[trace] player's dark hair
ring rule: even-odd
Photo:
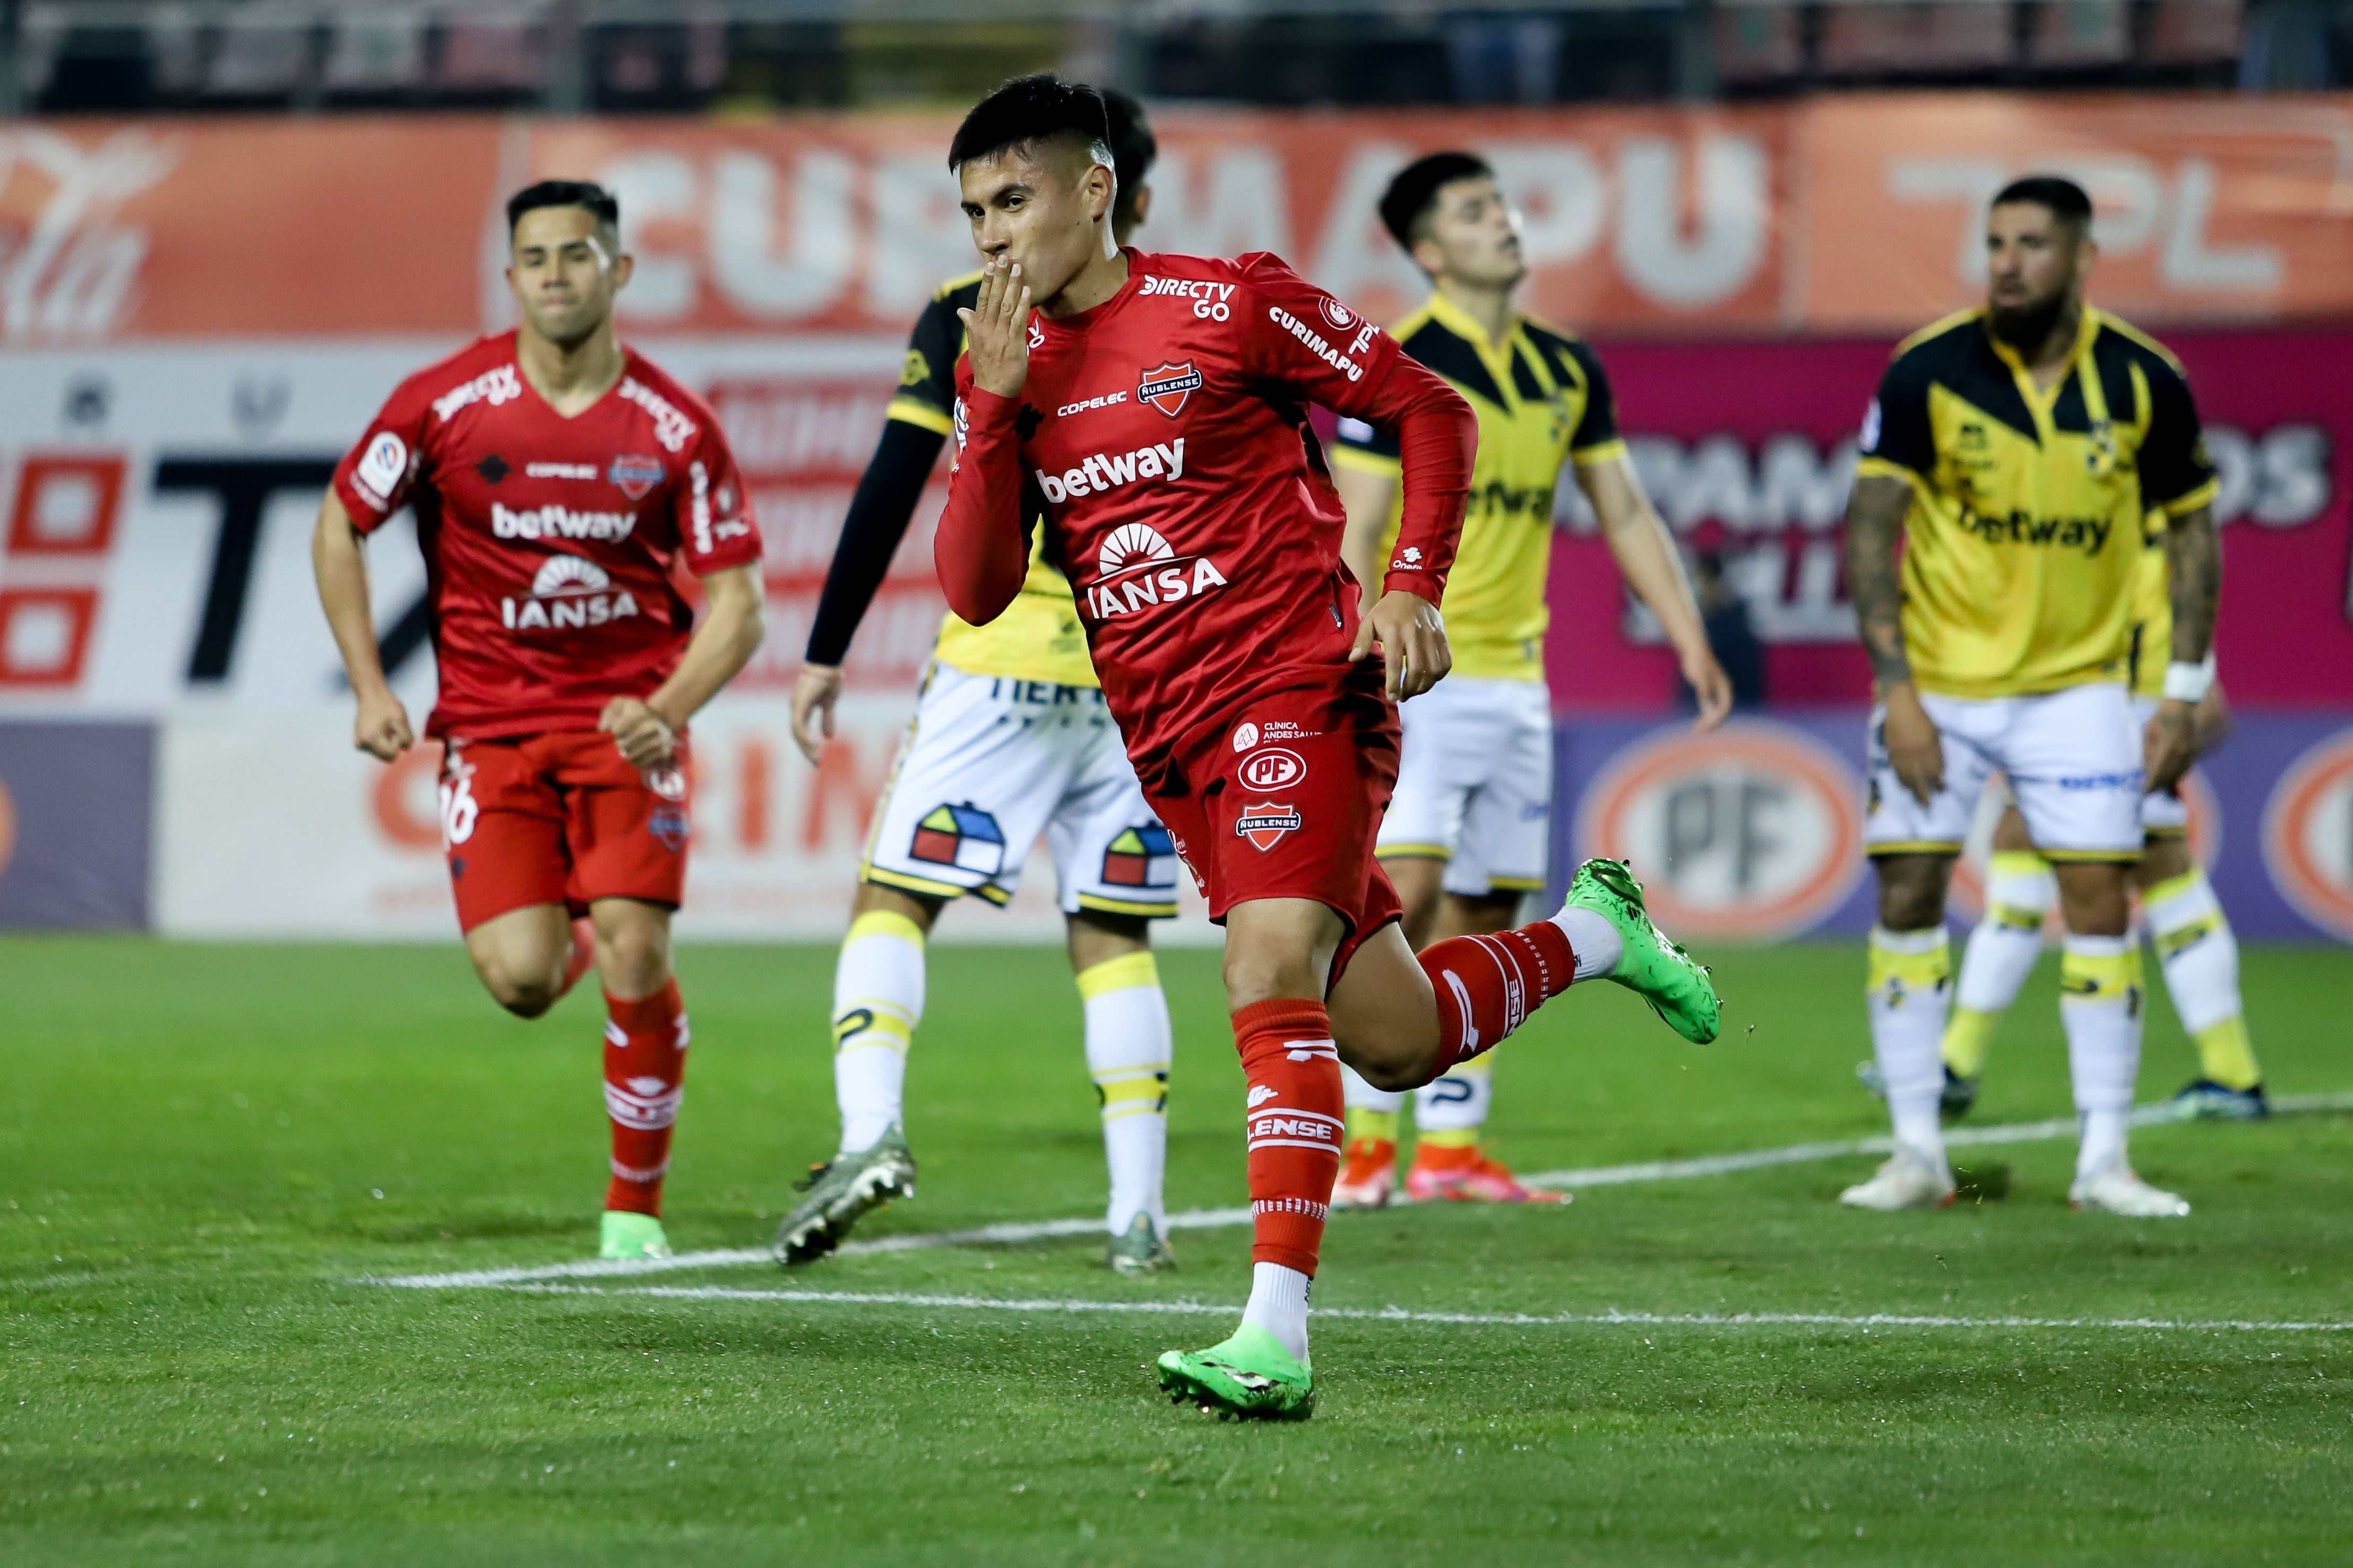
[[[1478,155],[1458,150],[1430,153],[1408,165],[1394,177],[1377,204],[1383,224],[1400,246],[1410,254],[1417,237],[1417,228],[1434,205],[1440,188],[1465,178],[1494,176],[1491,165]]]
[[[1091,86],[1066,82],[1050,73],[1037,73],[1008,80],[972,108],[952,140],[947,163],[952,172],[971,160],[985,158],[1009,149],[1066,137],[1074,138],[1118,172],[1109,114],[1103,96]]]
[[[1130,95],[1114,89],[1098,89],[1104,103],[1116,183],[1113,224],[1118,231],[1132,227],[1135,220],[1134,200],[1157,156],[1157,143],[1142,104]]]
[[[2069,178],[2050,174],[2032,174],[2011,181],[1993,197],[1992,206],[2029,202],[2044,207],[2062,224],[2081,233],[2088,230],[2093,216],[2093,203],[2083,186]]]
[[[617,199],[603,186],[592,182],[564,180],[543,180],[516,192],[507,202],[507,215],[511,240],[522,216],[534,209],[579,206],[592,213],[600,226],[618,230],[619,210]]]

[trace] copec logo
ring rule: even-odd
[[[494,501],[491,511],[493,535],[501,540],[590,540],[615,542],[628,538],[633,530],[637,518],[631,512],[575,510],[556,504],[517,510]]]
[[[1171,443],[1157,443],[1119,455],[1094,454],[1058,475],[1035,470],[1034,477],[1050,503],[1112,490],[1142,480],[1181,478],[1185,467],[1185,438],[1178,437]]]
[[[640,614],[639,606],[628,590],[612,591],[609,574],[597,564],[576,556],[560,555],[549,558],[536,573],[529,599],[503,598],[501,617],[510,630],[564,629],[599,626]]]
[[[1842,758],[1800,730],[1753,720],[1704,735],[1677,729],[1655,733],[1627,747],[1606,765],[1583,795],[1577,818],[1578,854],[1628,859],[1645,868],[1649,907],[1662,927],[1700,937],[1774,939],[1798,935],[1836,912],[1861,876],[1861,780]]]
[[[1098,578],[1086,585],[1087,603],[1098,621],[1143,612],[1151,606],[1179,602],[1226,585],[1228,580],[1208,556],[1179,556],[1161,534],[1145,523],[1131,522],[1115,529],[1098,552]]]
[[[2353,941],[2353,730],[2340,731],[2307,750],[2287,771],[2266,805],[2263,827],[2263,855],[2274,882],[2289,904],[2314,924],[2341,939]]]

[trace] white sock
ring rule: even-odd
[[[873,1146],[902,1114],[906,1056],[925,1004],[924,934],[913,921],[895,912],[876,910],[857,917],[838,955],[832,1020],[836,1041],[835,1079],[841,1129],[840,1154],[855,1153]]]
[[[1344,1104],[1349,1110],[1367,1110],[1393,1114],[1402,1110],[1407,1091],[1377,1089],[1344,1062],[1342,1068],[1344,1088]]]
[[[1895,1140],[1940,1164],[1945,1162],[1939,1111],[1944,1073],[1940,1047],[1951,994],[1949,941],[1944,927],[1897,933],[1874,925],[1870,936],[1866,998],[1874,1053],[1887,1095]]]
[[[1986,912],[1968,939],[1956,989],[1956,1005],[1971,1012],[2004,1013],[2013,1003],[2038,960],[2042,947],[2042,925],[2056,898],[2056,880],[2047,863],[2030,852],[1996,852],[1988,879]]]
[[[2176,1011],[2185,1029],[2193,1036],[2242,1014],[2238,943],[2204,873],[2195,870],[2152,889],[2143,909]]]
[[[1581,907],[1566,906],[1549,918],[1567,937],[1576,960],[1573,981],[1580,982],[1614,973],[1623,958],[1623,940],[1615,925],[1601,915]]]
[[[1416,1090],[1416,1123],[1419,1133],[1475,1133],[1488,1119],[1493,1102],[1493,1051],[1458,1065],[1446,1074]]]
[[[1304,1367],[1308,1365],[1308,1299],[1312,1279],[1308,1275],[1277,1263],[1254,1262],[1251,1291],[1243,1314],[1243,1323],[1258,1325],[1272,1335]]]
[[[1156,1230],[1166,1234],[1164,1180],[1166,1159],[1166,1091],[1173,1050],[1173,1030],[1153,954],[1146,950],[1094,964],[1076,976],[1084,1013],[1086,1060],[1099,1099],[1111,1189],[1106,1224],[1112,1235],[1124,1234],[1138,1213],[1149,1214]]]
[[[2068,934],[2063,944],[2061,1012],[2068,1047],[2072,1083],[2082,1128],[2077,1170],[2079,1178],[2126,1154],[2126,1121],[2137,1077],[2142,1021],[2139,950],[2130,937]]]

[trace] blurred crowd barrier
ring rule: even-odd
[[[929,566],[936,483],[853,652],[843,732],[816,768],[791,745],[785,702],[844,506],[880,428],[914,310],[972,256],[941,154],[951,121],[931,116],[722,123],[454,121],[27,122],[0,134],[0,926],[135,926],[181,934],[446,938],[452,931],[428,748],[389,771],[350,750],[347,693],[311,585],[307,531],[332,464],[402,375],[507,321],[502,195],[538,175],[594,176],[618,189],[639,268],[622,313],[629,338],[713,402],[732,437],[767,537],[768,647],[697,726],[696,861],[685,931],[704,936],[830,938],[840,931],[864,834],[943,608]],[[2162,334],[2189,364],[2223,480],[2222,679],[2246,717],[2196,790],[2205,846],[2229,845],[2223,893],[2250,933],[2353,936],[2353,562],[2343,367],[2353,363],[2353,99],[2043,101],[1968,94],[1736,110],[1166,116],[1147,248],[1278,251],[1376,318],[1408,309],[1419,289],[1370,212],[1388,174],[1419,150],[1464,143],[1486,151],[1528,214],[1532,309],[1600,342],[1642,478],[1677,534],[1715,561],[1762,645],[1773,710],[1722,742],[1680,742],[1672,664],[1646,616],[1630,608],[1572,486],[1559,497],[1550,668],[1561,727],[1558,853],[1630,852],[1694,931],[1757,939],[1861,927],[1856,811],[1867,682],[1840,572],[1841,521],[1861,414],[1895,339],[1981,292],[1974,256],[1981,204],[2010,174],[2055,166],[2083,177],[2101,202],[2098,302]],[[396,685],[420,719],[433,694],[420,564],[402,523],[371,554],[379,619]],[[1035,865],[1012,910],[957,910],[944,935],[1029,940],[1054,933],[1050,874]]]

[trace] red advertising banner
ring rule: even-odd
[[[1393,170],[1419,152],[1465,144],[1487,154],[1526,216],[1532,308],[1588,331],[1654,333],[1895,332],[1977,295],[1978,211],[2004,178],[2052,166],[2081,176],[2098,200],[2104,300],[2146,322],[2304,320],[2353,314],[2353,206],[2339,150],[2353,143],[2353,95],[2254,101],[2239,96],[2068,99],[1989,94],[1844,96],[1779,106],[1437,112],[1163,111],[1149,246],[1208,254],[1271,248],[1377,320],[1408,307],[1419,282],[1374,218],[1374,201]],[[0,139],[0,345],[238,335],[462,334],[504,324],[502,198],[533,176],[595,177],[617,190],[638,268],[623,314],[636,333],[898,334],[940,278],[970,268],[972,249],[943,158],[954,116],[786,116],[759,121],[376,119],[25,122]]]
[[[1854,433],[1891,350],[1886,341],[1601,345],[1636,463],[1662,517],[1694,548],[1722,552],[1727,584],[1742,594],[1767,653],[1769,695],[1777,704],[1866,702],[1870,687],[1842,579],[1842,514],[1853,471]],[[2221,476],[2225,570],[2218,636],[2222,679],[2232,699],[2244,706],[2341,706],[2353,693],[2353,412],[2341,368],[2353,361],[2353,332],[2172,332],[2165,340],[2187,365]],[[1672,700],[1675,666],[1646,616],[1630,609],[1606,547],[1595,534],[1571,484],[1562,493],[1567,526],[1555,552],[1548,663],[1556,704],[1566,712],[1641,711]]]

